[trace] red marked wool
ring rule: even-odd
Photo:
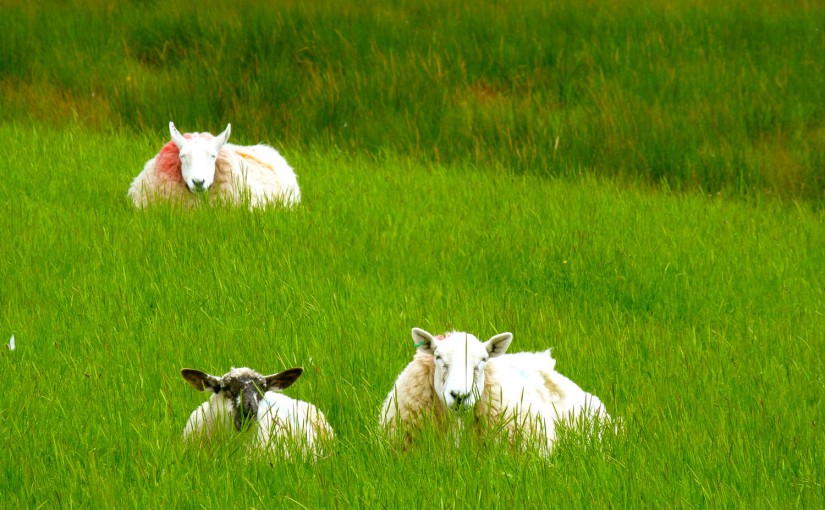
[[[164,145],[157,156],[155,163],[158,172],[170,181],[182,182],[181,163],[179,155],[179,148],[172,140]],[[191,139],[198,137],[209,140],[215,138],[209,133],[185,133],[183,136],[187,139]]]

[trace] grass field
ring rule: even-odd
[[[4,504],[11,506],[272,506],[400,506],[553,505],[680,506],[797,505],[815,507],[823,502],[823,278],[825,234],[821,214],[793,204],[745,202],[637,191],[603,181],[564,182],[529,176],[489,175],[467,167],[415,167],[399,158],[349,158],[333,152],[289,153],[305,191],[305,204],[296,211],[156,210],[137,214],[123,196],[129,180],[157,142],[150,137],[102,135],[80,129],[57,130],[8,127],[0,128],[6,172],[0,188],[0,225],[2,233],[0,332],[16,335],[18,349],[0,356],[6,386],[0,397],[0,433],[5,438],[0,473]],[[612,413],[624,417],[628,433],[590,451],[564,444],[550,461],[477,447],[455,450],[434,436],[415,451],[400,455],[386,447],[375,430],[379,404],[412,353],[409,329],[415,324],[438,332],[454,326],[484,337],[505,329],[515,333],[514,351],[554,347],[560,370],[602,398]],[[204,452],[185,449],[179,435],[187,415],[203,399],[177,375],[184,365],[221,373],[234,363],[272,372],[299,363],[308,372],[289,394],[313,401],[327,413],[340,438],[335,456],[316,465],[293,464],[275,468],[247,460],[236,442]]]
[[[246,1],[232,7],[205,0],[196,18],[188,5],[0,2],[0,162],[0,341],[15,335],[17,350],[0,349],[0,508],[266,508],[691,507],[819,508],[825,505],[825,369],[824,90],[825,8],[815,3],[655,2],[631,10],[627,2],[485,3],[476,8],[431,1],[372,4],[282,2],[277,9]],[[502,331],[514,332],[513,351],[552,348],[561,372],[601,398],[626,429],[590,447],[563,440],[549,460],[468,439],[460,448],[433,432],[403,454],[390,448],[377,429],[379,407],[398,373],[411,358],[413,325],[438,333],[455,327],[485,338]],[[231,121],[235,143],[275,143],[298,172],[304,203],[294,211],[163,207],[137,213],[125,196],[130,181],[168,138],[164,127],[171,117],[184,130],[218,130]],[[339,435],[333,456],[316,463],[251,461],[242,436],[204,449],[184,446],[180,435],[189,413],[204,399],[178,375],[182,366],[222,373],[235,364],[269,373],[300,364],[307,372],[287,394],[316,403]]]

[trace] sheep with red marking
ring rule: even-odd
[[[401,373],[384,401],[379,419],[382,428],[392,436],[400,431],[408,442],[411,433],[429,417],[440,423],[447,413],[471,412],[478,423],[492,424],[494,430],[501,430],[510,441],[521,438],[525,447],[536,447],[542,454],[549,454],[557,438],[556,429],[559,422],[592,425],[594,420],[606,421],[610,419],[598,397],[584,391],[572,381],[555,370],[556,363],[549,351],[505,354],[512,340],[512,333],[500,333],[483,343],[473,335],[462,332],[452,332],[436,337],[421,329],[413,328],[412,334],[417,350],[412,361]]]
[[[189,133],[181,135],[171,121],[169,127],[171,141],[165,144],[158,154],[147,162],[142,171],[133,181],[127,193],[136,207],[142,208],[158,200],[163,199],[188,203],[196,200],[198,194],[208,193],[230,203],[248,202],[251,208],[277,203],[290,207],[300,203],[301,195],[295,173],[283,157],[273,148],[264,144],[241,146],[227,143],[231,129],[230,124],[218,137],[207,133]]]

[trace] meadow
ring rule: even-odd
[[[219,3],[203,2],[202,9],[154,3],[0,3],[0,140],[0,341],[16,335],[16,350],[0,350],[4,389],[0,394],[0,506],[9,508],[146,507],[194,508],[767,507],[819,508],[825,504],[825,401],[825,226],[823,222],[823,8],[814,4],[654,2],[633,10],[620,0],[606,3],[483,3],[477,9],[444,2],[390,2],[383,7],[344,3],[241,3],[222,16]],[[435,332],[456,328],[484,338],[505,330],[515,334],[511,351],[553,348],[558,370],[601,398],[626,428],[594,445],[567,438],[549,459],[469,439],[458,448],[433,430],[406,452],[394,450],[377,429],[379,405],[414,351],[409,332],[414,325]],[[299,174],[304,203],[295,210],[160,207],[136,212],[124,195],[132,178],[166,140],[170,116],[183,129],[217,131],[231,121],[235,143],[269,141],[280,149]],[[222,373],[234,365],[272,372],[300,364],[307,372],[287,393],[317,404],[339,435],[333,455],[317,462],[248,459],[243,435],[203,449],[182,444],[181,431],[190,412],[204,399],[178,375],[182,366]],[[604,37],[615,47],[631,48],[611,68]],[[467,88],[483,82],[493,93],[470,97]],[[660,81],[673,74],[673,89]]]

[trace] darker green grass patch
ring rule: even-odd
[[[236,127],[236,140],[249,143],[265,140],[305,151],[312,147],[337,148],[352,155],[392,153],[420,164],[474,164],[491,172],[502,168],[525,174],[574,177],[586,173],[665,189],[752,196],[770,195],[821,202],[825,188],[825,141],[822,55],[825,51],[821,5],[807,2],[674,2],[550,3],[532,0],[509,6],[493,1],[462,5],[426,0],[359,5],[349,2],[261,2],[249,0],[230,5],[213,1],[176,5],[81,2],[7,3],[0,26],[0,103],[6,119],[39,121],[161,133],[171,119],[187,131],[218,131],[229,121]]]

